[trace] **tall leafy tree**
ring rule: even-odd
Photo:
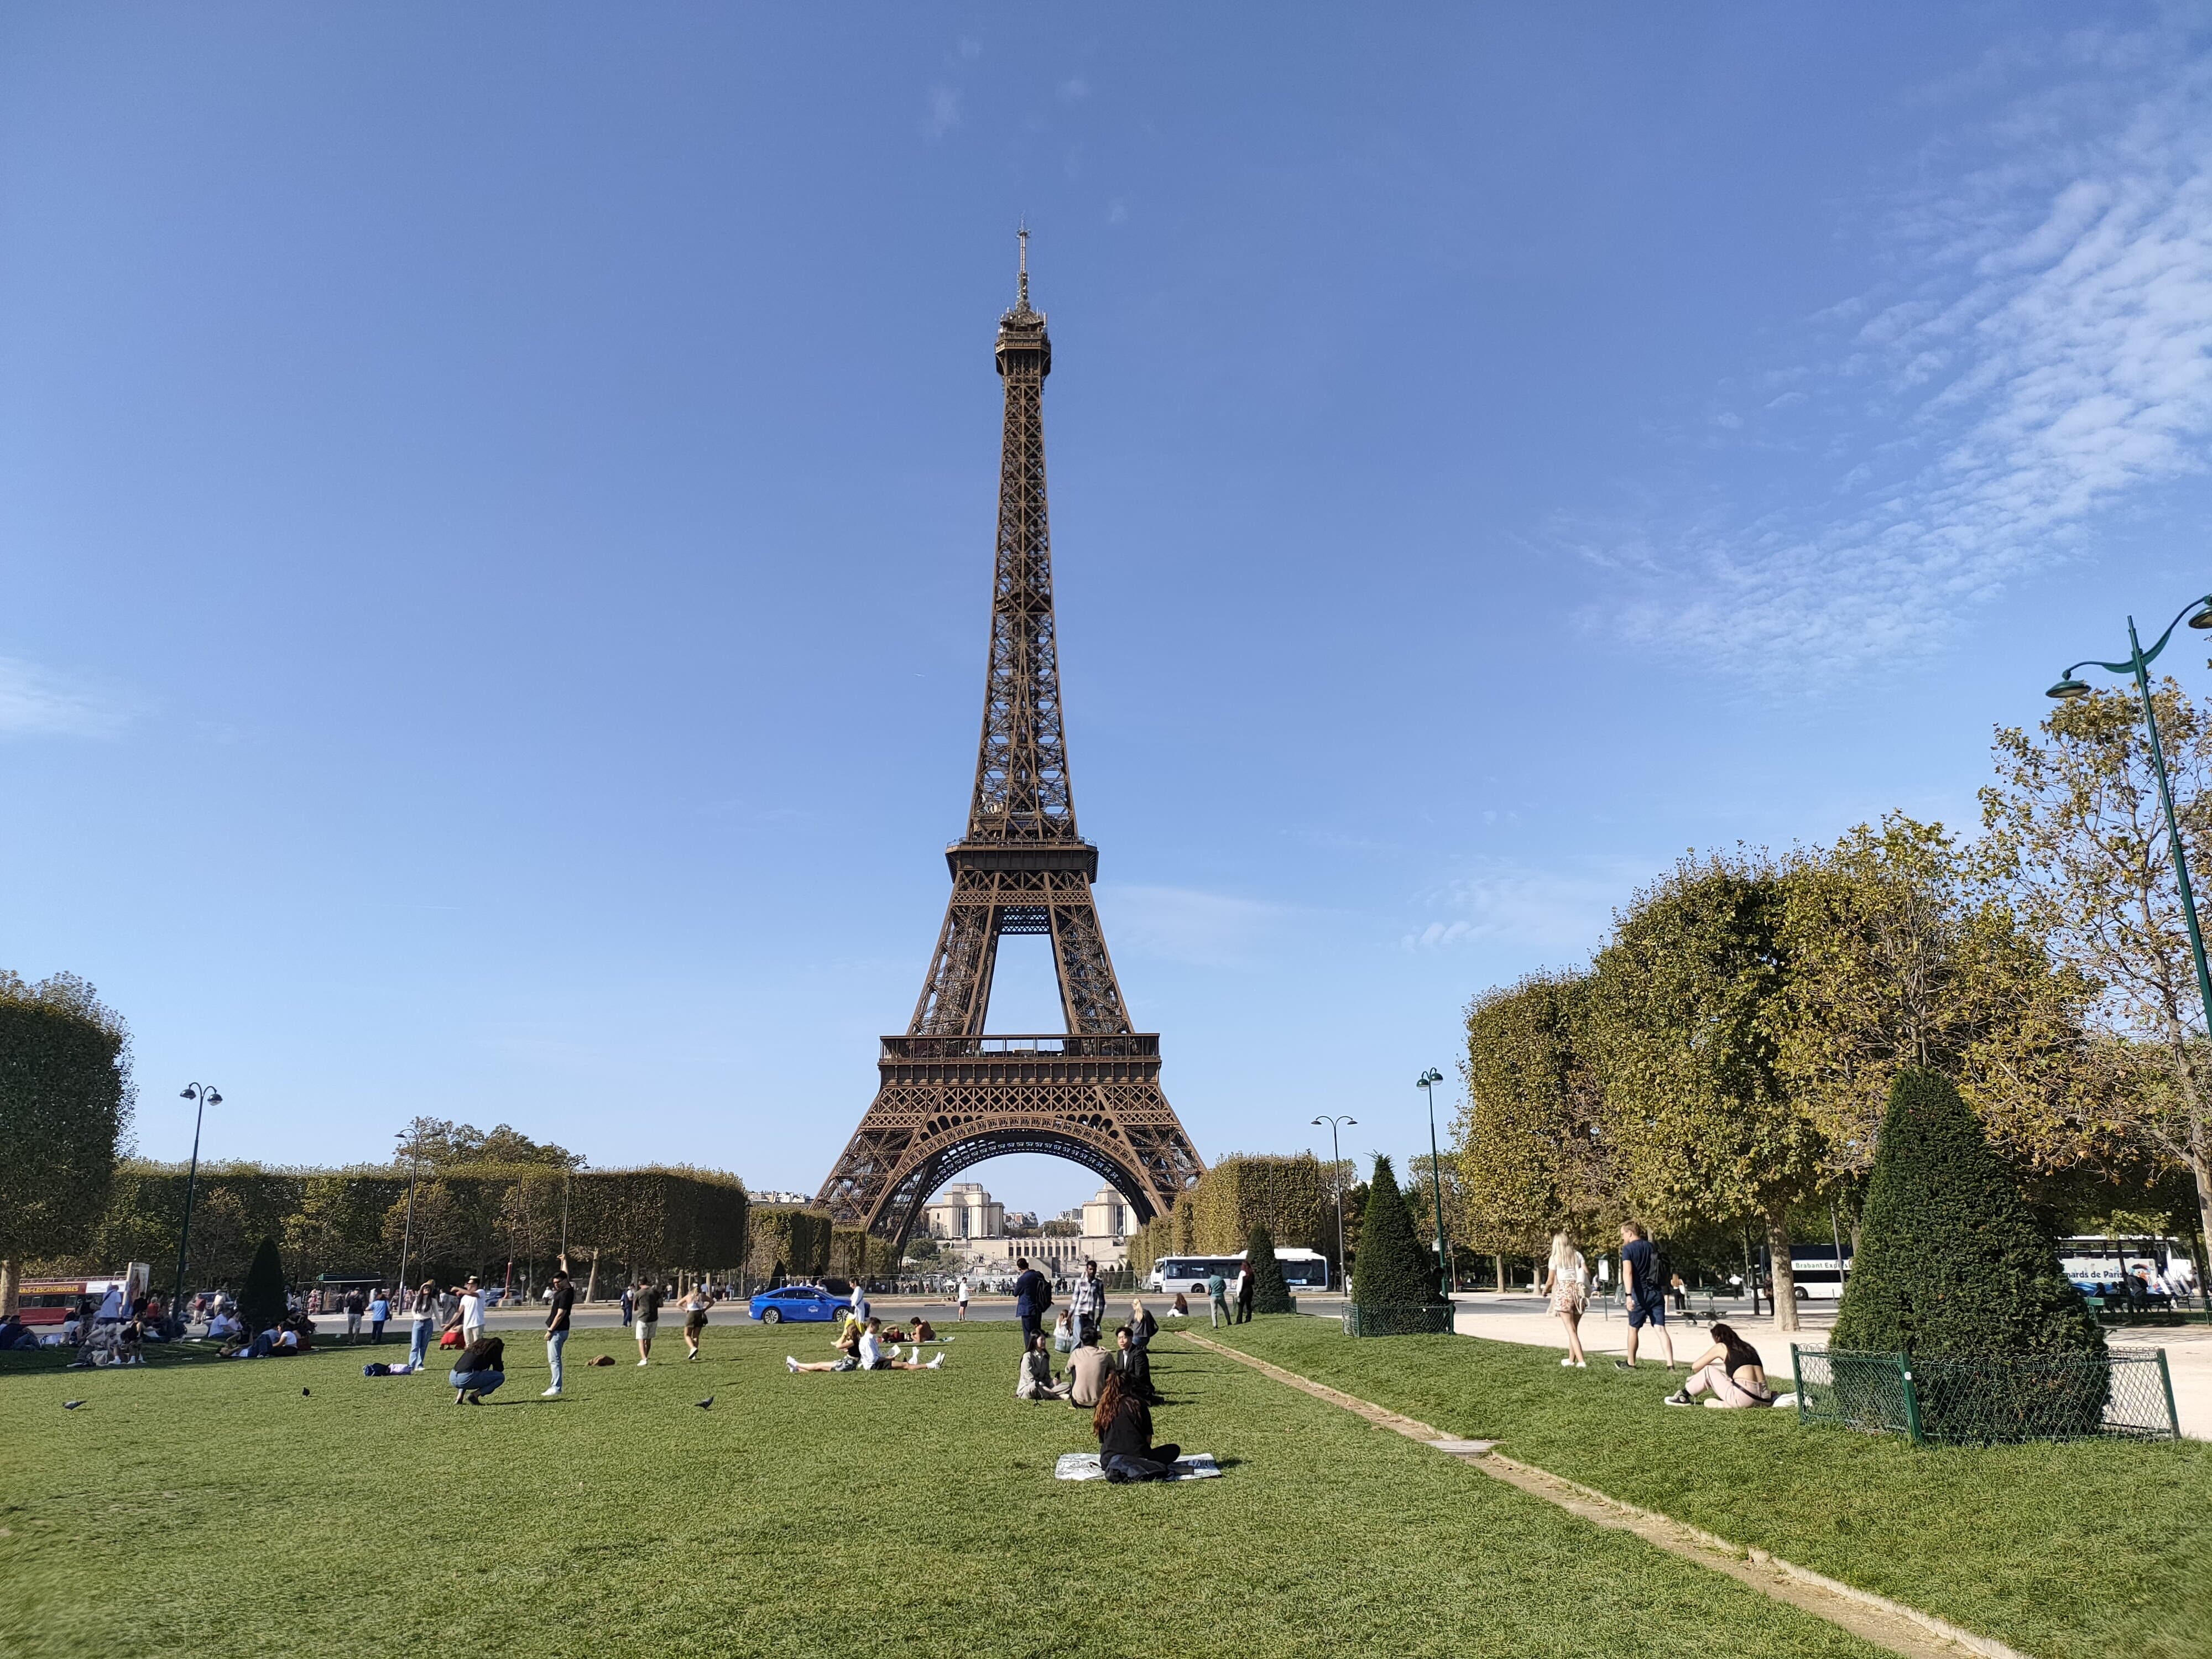
[[[278,1323],[287,1312],[286,1285],[276,1242],[273,1237],[263,1237],[249,1265],[238,1297],[240,1316],[248,1333],[258,1333]]]
[[[31,986],[12,973],[0,972],[0,1310],[14,1310],[21,1262],[27,1258],[71,1255],[88,1244],[103,1213],[135,1102],[129,1034],[119,1016],[100,1002],[92,985],[64,973]]]
[[[2153,1046],[2163,1062],[2163,1087],[2114,1089],[2106,1098],[2120,1127],[2191,1173],[2204,1235],[2212,1238],[2212,1076],[2209,1076],[2204,1018],[2139,702],[2134,694],[2113,690],[2058,705],[2034,733],[2000,727],[1994,740],[1998,782],[1981,791],[1986,864],[2028,927],[2062,963],[2102,991],[2094,1010],[2103,1027],[2119,1040]],[[2153,698],[2185,844],[2198,870],[2212,868],[2212,720],[2169,679],[2155,686]]]
[[[1293,1300],[1274,1249],[1272,1231],[1264,1224],[1255,1224],[1250,1231],[1246,1247],[1246,1261],[1251,1267],[1255,1279],[1253,1308],[1255,1314],[1293,1313]]]
[[[1958,1079],[1960,1091],[2008,1157],[2029,1170],[2058,1170],[2118,1152],[2101,1102],[2110,1094],[2111,1070],[2095,1054],[2085,1024],[2097,987],[2076,968],[2054,964],[2002,895],[1983,884],[1944,828],[1897,813],[1850,830],[1832,848],[1798,852],[1782,869],[1783,919],[1778,939],[1788,969],[1772,1005],[1779,1075],[1823,1135],[1831,1172],[1848,1187],[1863,1184],[1894,1079],[1907,1069],[1938,1068]]]
[[[1639,895],[1595,961],[1589,1030],[1606,1103],[1607,1130],[1625,1196],[1646,1221],[1662,1228],[1710,1218],[1756,1220],[1773,1255],[1778,1316],[1784,1328],[1796,1328],[1788,1223],[1790,1208],[1818,1187],[1824,1156],[1821,1135],[1791,1096],[1779,1069],[1776,1006],[1785,988],[1782,882],[1764,855],[1684,859],[1669,876]]]
[[[1592,981],[1587,973],[1538,973],[1477,998],[1467,1010],[1468,1052],[1462,1068],[1468,1099],[1454,1127],[1456,1170],[1466,1211],[1461,1233],[1479,1250],[1541,1255],[1553,1232],[1564,1229],[1589,1243],[1617,1216],[1601,1091],[1586,1051],[1586,1020]]]

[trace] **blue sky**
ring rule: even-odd
[[[1103,22],[1006,8],[661,9],[15,7],[0,10],[0,747],[10,884],[0,964],[90,977],[136,1031],[143,1151],[182,1155],[186,1080],[221,1085],[210,1154],[318,1162],[378,1156],[411,1113],[511,1123],[611,1164],[682,1158],[811,1190],[871,1097],[876,1034],[904,1028],[941,915],[978,726],[1000,401],[989,351],[1023,215],[1056,349],[1047,416],[1070,756],[1109,939],[1139,1025],[1162,1032],[1170,1092],[1204,1154],[1308,1146],[1316,1111],[1353,1112],[1356,1149],[1410,1152],[1425,1137],[1414,1074],[1454,1060],[1459,1010],[1488,984],[1587,956],[1626,896],[1687,847],[1820,840],[1892,806],[1967,824],[1994,724],[2034,720],[2053,671],[2203,592],[2212,383],[2212,76],[2203,12],[1972,6],[1670,10],[1291,9],[1273,20],[1135,8]],[[1044,958],[1007,942],[994,1027],[1055,1023]],[[1096,1184],[1073,1165],[984,1166],[1009,1202],[1057,1210]]]

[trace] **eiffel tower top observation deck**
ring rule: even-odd
[[[1000,318],[994,354],[1005,397],[990,634],[981,732],[966,835],[945,850],[954,892],[907,1033],[883,1038],[880,1091],[817,1200],[840,1219],[902,1241],[927,1195],[967,1165],[1011,1152],[1043,1152],[1085,1164],[1116,1186],[1144,1221],[1170,1207],[1204,1168],[1160,1087],[1158,1036],[1133,1032],[1091,898],[1097,851],[1080,837],[1074,812],[1059,687],[1042,404],[1052,353],[1045,316],[1030,305],[1024,228],[1016,305]],[[999,938],[1010,933],[1050,938],[1066,1024],[1062,1033],[985,1037],[984,1031]]]

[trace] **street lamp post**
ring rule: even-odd
[[[1431,1142],[1431,1168],[1441,1292],[1447,1297],[1455,1289],[1455,1274],[1449,1257],[1441,1204],[1440,1163],[1436,1134],[1433,1109],[1433,1085],[1443,1080],[1441,1073],[1431,1066],[1416,1081],[1427,1096]]]
[[[196,1190],[197,1164],[205,1106],[222,1103],[222,1097],[212,1085],[204,1089],[195,1081],[180,1092],[180,1097],[196,1102],[195,1133],[189,1169],[174,1289],[170,1312],[170,1324],[180,1335],[183,1328],[183,1291],[187,1265],[189,1234]]]
[[[2132,616],[2128,618],[2130,658],[2122,663],[2086,659],[2068,667],[2046,695],[2060,701],[2073,701],[2089,695],[2091,687],[2074,676],[2080,668],[2094,665],[2114,674],[2132,674],[2138,688],[2160,801],[2168,828],[2176,877],[2200,995],[2200,1006],[2209,1026],[2212,1030],[2212,970],[2209,969],[2154,713],[2147,667],[2165,647],[2185,615],[2193,630],[2212,629],[2212,594],[2194,599],[2179,611],[2148,651],[2141,647]],[[2212,1316],[2212,1279],[2200,1286],[2209,1316]]]
[[[1340,1294],[1346,1291],[1346,1276],[1342,1182],[1340,1176],[1337,1181],[1336,1206],[1339,1249],[1338,1262]],[[1332,1131],[1332,1168],[1341,1164],[1339,1135],[1341,1127],[1355,1127],[1358,1120],[1348,1115],[1322,1115],[1310,1121],[1316,1127],[1325,1121],[1330,1125]]]
[[[398,1287],[403,1308],[408,1306],[408,1263],[411,1243],[411,1222],[419,1163],[412,1150],[405,1148],[406,1134],[402,1133],[394,1136],[408,1152],[410,1178],[405,1213],[403,1228],[403,1249],[398,1274]]]

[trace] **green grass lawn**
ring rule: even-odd
[[[1011,1397],[1018,1338],[1011,1327],[961,1331],[941,1373],[787,1376],[782,1354],[824,1351],[820,1328],[714,1328],[706,1362],[583,1368],[594,1352],[626,1353],[620,1331],[580,1331],[569,1346],[569,1397],[544,1402],[542,1346],[514,1340],[509,1384],[482,1408],[454,1407],[441,1377],[364,1380],[360,1349],[244,1364],[171,1357],[143,1370],[62,1374],[46,1356],[0,1356],[0,1654],[129,1654],[782,1655],[1408,1655],[1869,1656],[1875,1650],[1824,1624],[1619,1533],[1606,1532],[1237,1364],[1162,1340],[1160,1433],[1223,1458],[1222,1480],[1139,1488],[1054,1481],[1056,1454],[1093,1448],[1085,1413]],[[1291,1320],[1254,1327],[1254,1337],[1297,1349],[1307,1333]]]
[[[2002,1639],[2040,1659],[2179,1659],[2212,1653],[2212,1445],[2096,1443],[1978,1449],[1913,1447],[1899,1438],[1799,1426],[1794,1413],[1720,1413],[1662,1407],[1671,1381],[1652,1364],[1632,1376],[1597,1357],[1585,1372],[1562,1371],[1557,1351],[1454,1336],[1351,1340],[1331,1321],[1283,1318],[1200,1334],[1232,1343],[1293,1371],[1460,1435],[1499,1440],[1504,1454]]]

